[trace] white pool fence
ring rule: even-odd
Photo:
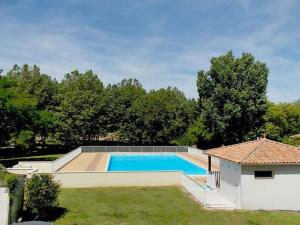
[[[81,151],[84,152],[135,152],[140,153],[138,152],[152,153],[150,152],[157,153],[164,153],[169,152],[173,153],[182,152],[188,152],[188,146],[81,146]]]

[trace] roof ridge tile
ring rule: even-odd
[[[267,140],[268,139],[260,139],[262,140],[260,144],[257,146],[247,155],[241,160],[242,163],[246,161],[246,159],[260,148]]]
[[[231,147],[238,146],[242,145],[256,142],[264,140],[262,139],[257,139],[255,140],[247,141],[240,143],[232,144],[224,146],[217,147],[210,149],[206,150],[209,151],[219,149],[227,148]]]

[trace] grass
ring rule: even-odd
[[[233,211],[217,210],[208,210],[203,208],[186,193],[178,187],[162,187],[158,188],[142,187],[120,187],[116,188],[95,188],[73,189],[62,189],[59,198],[60,206],[64,208],[65,213],[55,220],[55,225],[113,225],[117,224],[128,225],[164,225],[242,225],[293,225],[300,224],[300,213],[290,212],[247,211],[237,210]]]

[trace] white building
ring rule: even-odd
[[[209,162],[211,157],[216,157],[220,159],[220,173],[215,186],[221,190],[229,189],[234,187],[239,189],[239,207],[245,209],[285,210],[300,210],[300,149],[296,147],[291,146],[266,139],[261,139],[257,140],[213,149],[206,151],[209,157]],[[207,176],[214,176],[211,172]],[[209,177],[207,185],[212,185],[209,181]],[[223,194],[226,198],[226,192],[223,191]]]

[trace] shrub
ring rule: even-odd
[[[53,180],[52,176],[48,174],[34,174],[31,178],[27,180],[25,184],[24,199],[24,209],[29,213],[38,217],[43,217],[47,216],[47,212],[52,211],[50,210],[59,205],[57,199],[59,191],[59,184]]]
[[[18,176],[14,174],[12,174],[7,172],[5,167],[4,166],[0,164],[0,186],[8,187],[11,195],[13,195],[17,186],[19,181],[18,180]]]

